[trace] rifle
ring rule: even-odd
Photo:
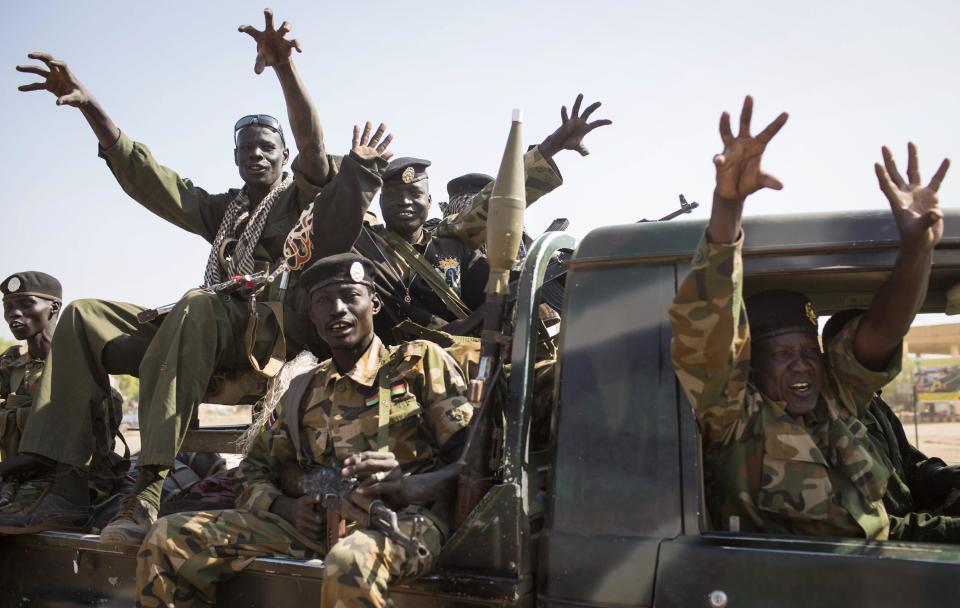
[[[353,491],[361,484],[354,478],[343,478],[338,467],[316,466],[305,472],[296,463],[290,462],[285,464],[281,474],[281,487],[284,494],[292,498],[298,498],[305,495],[318,496],[327,515],[326,536],[328,550],[345,534],[344,518],[356,521],[363,527],[379,530],[394,542],[422,559],[429,556],[429,551],[421,540],[424,521],[421,516],[414,516],[413,529],[409,537],[399,529],[397,513],[388,507],[379,499],[373,500],[365,507],[352,499]]]
[[[474,414],[469,426],[463,451],[457,462],[463,469],[459,482],[455,520],[458,525],[463,522],[493,483],[489,455],[494,443],[494,426],[490,403],[509,342],[507,326],[510,273],[517,258],[523,232],[523,221],[526,204],[520,110],[514,110],[510,132],[490,200],[487,224],[487,253],[490,269],[486,292],[479,364],[476,378],[470,381],[468,398],[474,405]]]
[[[280,289],[278,300],[282,302],[287,286],[289,274],[289,268],[284,261],[274,272],[260,271],[253,274],[235,275],[225,281],[201,288],[210,293],[226,295],[235,293],[245,296],[249,295],[253,297],[266,285],[273,283],[279,274],[281,278]],[[170,312],[178,303],[173,303],[159,307],[145,310],[137,314],[137,321],[141,324],[150,322]]]
[[[645,223],[653,221],[659,222],[668,221],[684,214],[689,214],[695,209],[699,207],[699,203],[696,202],[688,203],[683,194],[679,194],[680,208],[657,220],[640,219],[637,223]]]

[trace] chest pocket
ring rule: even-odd
[[[361,418],[361,426],[371,450],[394,452],[401,464],[417,458],[416,438],[422,416],[422,411],[419,401],[412,393],[410,383],[402,376],[392,379],[382,369],[378,376],[377,405],[369,407],[368,412]]]
[[[762,510],[792,519],[809,520],[826,520],[829,516],[833,490],[829,477],[829,468],[826,460],[809,435],[794,428],[786,429],[775,426],[766,428],[760,487],[757,506]]]
[[[314,463],[323,463],[330,442],[329,425],[329,418],[319,406],[306,412],[303,417],[301,433],[301,442],[305,442],[306,450],[312,458]]]

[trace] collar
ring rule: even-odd
[[[389,352],[380,339],[375,334],[368,348],[349,372],[345,374],[340,374],[332,358],[327,360],[325,368],[321,367],[318,372],[320,383],[326,387],[343,377],[348,377],[357,383],[366,387],[371,387],[376,384],[378,373],[383,361],[387,358]]]

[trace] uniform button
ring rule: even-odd
[[[346,386],[342,383],[338,382],[336,386],[336,391],[339,392],[343,392],[346,390]]]

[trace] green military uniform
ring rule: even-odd
[[[388,606],[387,586],[397,580],[420,576],[429,570],[447,535],[446,520],[427,505],[412,505],[400,512],[400,527],[409,534],[414,514],[427,519],[423,539],[431,555],[421,560],[375,530],[355,529],[328,551],[321,541],[306,537],[281,517],[268,511],[280,494],[279,477],[283,464],[296,461],[304,470],[314,465],[335,466],[357,452],[388,447],[396,456],[405,474],[425,473],[440,468],[453,459],[447,443],[468,425],[473,408],[465,398],[465,380],[452,358],[432,342],[415,341],[387,348],[376,337],[352,370],[343,375],[329,359],[315,369],[299,404],[280,400],[278,421],[259,435],[240,467],[238,510],[168,516],[160,519],[148,534],[138,556],[137,605],[147,607],[185,606],[214,601],[215,583],[242,569],[258,556],[283,555],[299,558],[325,557],[325,575],[320,606]],[[381,445],[380,411],[388,414],[387,446]],[[298,434],[299,452],[291,438]],[[388,407],[381,407],[382,400],[389,400]],[[296,419],[297,429],[287,423]]]
[[[130,304],[97,300],[78,300],[65,308],[53,340],[50,359],[39,385],[35,408],[20,448],[78,468],[87,468],[94,448],[90,404],[100,403],[107,391],[107,375],[120,373],[140,376],[140,406],[141,450],[139,465],[171,466],[196,404],[200,402],[215,371],[249,368],[248,350],[260,360],[270,351],[277,336],[277,323],[263,301],[277,301],[280,281],[275,281],[257,307],[259,322],[252,344],[247,345],[244,334],[250,320],[249,301],[196,290],[189,291],[166,316],[153,323],[139,324],[135,316],[145,308]],[[235,190],[212,195],[157,162],[145,146],[121,135],[116,144],[100,152],[123,189],[144,207],[166,220],[213,243],[229,205],[241,191]],[[286,236],[323,185],[311,184],[293,161],[291,185],[276,197],[252,255],[257,269],[274,268],[283,260]],[[282,306],[288,355],[321,344],[306,315],[306,294],[297,286],[297,273],[293,273]],[[333,181],[340,182],[342,195],[372,196],[380,184],[378,171],[364,166],[354,156],[341,167],[336,157],[329,158]],[[76,440],[61,441],[64,435]]]
[[[0,410],[0,460],[6,460],[19,453],[20,438],[28,418],[34,395],[43,367],[44,361],[30,356],[26,345],[15,345],[0,354]]]
[[[852,354],[852,344],[859,322],[851,323],[826,348],[824,384],[816,409],[799,419],[787,413],[783,403],[770,400],[749,380],[751,338],[742,296],[742,236],[731,245],[711,244],[704,235],[694,257],[690,272],[681,285],[669,313],[673,331],[672,356],[677,376],[693,408],[703,441],[708,508],[717,528],[737,531],[861,537],[873,539],[887,539],[890,523],[882,501],[890,471],[867,435],[867,428],[861,419],[875,392],[899,372],[900,354],[896,352],[888,369],[878,373],[865,369]],[[816,316],[810,309],[810,322],[816,324]]]
[[[0,357],[0,460],[6,460],[20,453],[21,438],[31,414],[45,361],[30,355],[28,345],[10,347]],[[116,485],[127,473],[129,461],[114,452],[115,442],[122,416],[122,396],[113,388],[94,418],[91,426],[98,448],[92,456],[89,484],[95,503],[110,496]],[[26,295],[58,302],[62,302],[62,290],[58,280],[48,274],[31,271],[14,274],[4,280],[0,287],[5,297]],[[32,473],[3,482],[3,493],[10,502],[4,509],[5,513],[31,507],[44,495],[52,480],[52,475]],[[63,434],[56,438],[62,442]]]

